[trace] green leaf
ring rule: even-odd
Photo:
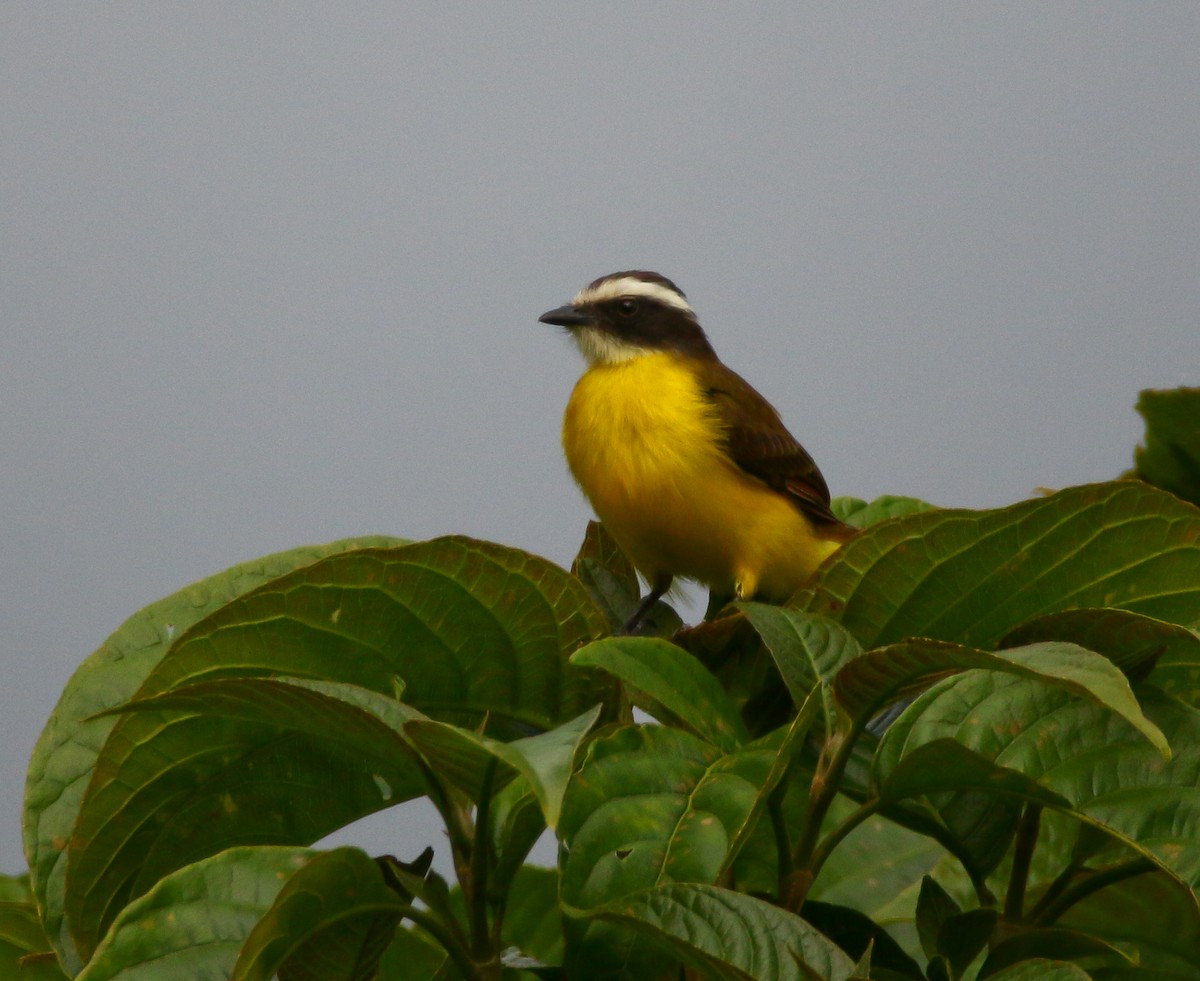
[[[639,581],[633,566],[603,525],[589,520],[583,542],[572,564],[571,572],[578,578],[606,619],[612,632],[618,632],[637,609],[641,599]],[[644,626],[653,622],[655,635],[670,637],[682,623],[677,613],[661,599],[652,608],[643,622]]]
[[[712,886],[689,884],[672,884],[639,892],[594,912],[597,917],[629,926],[686,964],[714,979],[805,981],[815,978],[843,981],[851,976],[855,965],[837,946],[802,919],[778,907],[746,895]]]
[[[915,498],[891,495],[885,495],[875,499],[869,503],[861,499],[850,497],[842,497],[834,498],[831,505],[834,513],[840,520],[857,528],[864,528],[884,520],[934,510],[935,506]]]
[[[173,873],[122,911],[77,981],[137,981],[171,977],[197,979],[228,978],[243,942],[274,901],[284,883],[317,854],[307,849],[264,847],[243,847],[226,851]]]
[[[508,895],[502,934],[504,942],[520,950],[522,954],[533,957],[546,964],[561,964],[563,956],[562,912],[558,900],[559,878],[557,870],[524,865],[515,877]]]
[[[1146,437],[1144,446],[1138,448],[1135,457],[1138,474],[1144,480],[1194,504],[1200,504],[1200,388],[1179,388],[1172,390],[1145,390],[1140,393],[1136,408],[1146,421]]]
[[[1093,700],[1124,718],[1167,757],[1171,753],[1161,732],[1146,720],[1123,673],[1106,658],[1070,643],[1046,642],[990,653],[939,641],[911,640],[869,652],[844,666],[834,679],[833,694],[852,718],[862,719],[874,714],[891,699],[944,674],[966,669],[985,669],[1031,678]]]
[[[154,603],[130,617],[77,670],[68,683],[34,750],[27,776],[23,827],[26,853],[30,856],[33,888],[44,916],[47,932],[68,968],[75,971],[82,965],[63,922],[66,849],[92,768],[115,719],[97,715],[130,699],[175,638],[211,612],[268,581],[332,554],[366,547],[398,545],[399,539],[375,537],[340,541],[320,546],[309,546],[252,560],[200,581]]]
[[[922,948],[927,956],[931,959],[940,953],[939,940],[943,926],[953,917],[959,914],[961,910],[957,902],[930,876],[924,876],[922,881],[916,909],[916,925]]]
[[[1015,626],[1039,615],[1076,607],[1116,607],[1188,626],[1200,626],[1200,510],[1136,480],[1076,487],[993,511],[942,510],[912,515],[872,526],[846,544],[817,574],[812,587],[794,600],[796,607],[838,620],[869,648],[916,636],[936,638],[988,650]]]
[[[1143,677],[1148,667],[1152,667],[1151,681],[1195,707],[1200,707],[1200,635],[1185,627],[1122,610],[1104,609],[1086,609],[1065,611],[1036,618],[1018,627],[1003,639],[1001,646],[1008,647],[1049,640],[1068,641],[1102,654],[1135,679]]]
[[[603,670],[631,688],[630,696],[635,704],[663,723],[683,728],[727,751],[731,750],[748,740],[748,734],[737,708],[715,678],[693,657],[681,648],[662,639],[623,636],[602,639],[580,649],[571,658],[572,664]]]
[[[538,798],[530,788],[529,782],[524,777],[518,777],[497,792],[491,800],[487,832],[490,836],[491,846],[495,864],[489,879],[492,888],[500,894],[507,889],[514,875],[518,873],[533,847],[546,829],[546,824]]]
[[[929,794],[974,791],[1001,793],[1053,807],[1069,808],[1068,801],[1018,770],[1001,767],[953,739],[943,738],[923,743],[907,753],[887,774],[886,779],[879,788],[879,796],[886,801],[898,801]]]
[[[583,579],[586,574],[585,563],[592,563],[591,568],[603,568],[629,599],[636,601],[639,593],[639,584],[635,568],[608,531],[599,521],[589,520],[586,527],[584,539],[572,563],[571,572]]]
[[[835,710],[829,687],[838,669],[862,654],[862,648],[850,633],[833,620],[795,610],[758,603],[743,603],[739,606],[768,649],[797,708],[804,704],[811,691],[819,685],[827,729],[832,726]]]
[[[992,981],[1091,981],[1091,976],[1081,968],[1069,962],[1042,958],[1035,958],[1021,961],[992,975]]]
[[[803,704],[793,719],[786,727],[751,744],[749,751],[763,749],[773,753],[769,771],[758,786],[756,797],[747,816],[729,846],[720,874],[724,876],[737,860],[756,834],[763,811],[769,807],[773,796],[782,785],[786,801],[788,788],[783,784],[794,762],[800,754],[817,715],[818,698],[815,691]],[[758,849],[759,853],[754,859],[770,861],[777,880],[780,845],[772,831],[769,845]],[[773,880],[769,890],[778,891]]]
[[[751,747],[729,754],[683,731],[655,726],[626,726],[591,741],[580,770],[572,777],[564,801],[558,832],[570,851],[563,869],[562,899],[578,909],[589,909],[642,888],[668,881],[713,882],[725,865],[744,825],[754,818],[759,789],[769,773],[775,754],[771,749]]]
[[[948,917],[942,925],[937,940],[938,951],[947,959],[952,977],[960,977],[984,949],[996,928],[999,913],[993,908],[976,908]]]
[[[69,852],[67,909],[79,950],[89,952],[122,907],[164,875],[225,848],[260,843],[307,845],[362,816],[424,793],[425,781],[398,729],[418,712],[387,697],[349,685],[279,679],[232,678],[196,684],[133,702],[105,745],[91,788],[83,802]]]
[[[870,953],[870,965],[875,971],[886,970],[900,976],[923,981],[924,977],[916,961],[909,957],[885,929],[869,917],[855,909],[807,899],[800,914],[805,920],[834,942],[851,957],[863,959]]]
[[[1119,949],[1097,938],[1079,932],[1061,929],[1046,929],[1021,932],[995,945],[976,976],[982,981],[1015,964],[1035,958],[1082,961],[1091,966],[1123,966],[1133,963]]]
[[[930,981],[956,981],[952,976],[948,960],[943,955],[937,955],[930,960],[927,966],[927,976]]]
[[[395,931],[392,941],[381,957],[378,969],[377,981],[462,981],[462,974],[456,971],[445,950],[416,928],[408,929],[400,928]]]
[[[809,894],[812,899],[854,907],[881,923],[892,923],[899,917],[909,920],[915,919],[916,887],[945,854],[942,848],[927,838],[877,815],[869,818],[851,832],[825,862]],[[830,819],[843,820],[857,805],[839,801],[830,812]],[[898,898],[911,891],[911,899],[901,908],[897,907]]]
[[[1103,938],[1109,942],[1138,950],[1138,963],[1147,968],[1173,972],[1184,978],[1194,978],[1200,954],[1200,911],[1189,891],[1163,871],[1129,878],[1093,893],[1069,909],[1058,921],[1061,926]]]
[[[449,724],[428,720],[416,720],[406,724],[405,731],[440,776],[454,784],[476,802],[480,799],[486,769],[494,760],[502,765],[493,785],[498,789],[518,774],[524,777],[538,799],[547,827],[557,827],[563,797],[576,753],[599,716],[601,706],[597,706],[574,719],[541,734],[505,743]]]
[[[1150,687],[1142,693],[1145,716],[1162,731],[1176,753],[1165,761],[1126,720],[1060,688],[1029,679],[993,672],[970,671],[944,680],[917,699],[890,728],[879,747],[874,764],[878,785],[886,788],[892,774],[911,753],[938,740],[952,740],[991,763],[1019,775],[996,781],[997,792],[1011,792],[1007,780],[1029,780],[1069,803],[1069,814],[1106,829],[1196,890],[1200,878],[1200,713]],[[1044,800],[1048,806],[1063,807],[1053,799]]]
[[[390,696],[401,683],[404,701],[432,717],[472,727],[485,717],[514,724],[514,732],[551,728],[597,702],[591,679],[569,666],[567,658],[578,647],[606,631],[603,619],[575,577],[544,560],[514,549],[461,537],[449,537],[392,549],[374,549],[332,557],[274,581],[224,607],[188,631],[149,675],[140,694],[149,694],[219,676],[281,673],[349,683]]]
[[[346,847],[319,854],[286,882],[272,905],[247,938],[238,957],[232,976],[233,981],[270,981],[277,973],[281,981],[334,981],[371,978],[406,908],[401,898],[386,885],[375,862],[359,849]]]

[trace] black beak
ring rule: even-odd
[[[538,318],[539,322],[551,325],[566,327],[570,328],[589,325],[595,321],[592,315],[580,311],[568,304],[546,312]]]

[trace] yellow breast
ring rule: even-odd
[[[694,579],[722,592],[748,598],[757,593],[782,601],[802,583],[837,544],[819,540],[807,519],[789,499],[738,468],[726,455],[720,419],[707,401],[686,358],[668,351],[590,368],[577,383],[564,417],[563,442],[570,469],[599,517],[644,577],[653,585],[676,576]]]

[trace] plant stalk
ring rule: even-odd
[[[1024,915],[1025,896],[1031,860],[1035,849],[1040,829],[1041,805],[1030,802],[1025,807],[1018,826],[1011,871],[1005,898],[1003,917],[1011,923],[1022,923]]]
[[[841,841],[864,821],[877,812],[881,805],[881,800],[875,799],[864,803],[828,834],[814,850],[810,868],[814,878],[818,875],[828,857]]]
[[[488,878],[491,855],[489,831],[488,825],[493,784],[498,761],[493,757],[486,766],[476,810],[474,839],[471,853],[470,882],[465,884],[470,905],[472,944],[472,952],[476,958],[482,960],[491,952],[491,938],[488,922]]]

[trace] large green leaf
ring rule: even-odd
[[[876,815],[869,818],[851,832],[831,854],[822,867],[809,893],[810,898],[855,908],[884,924],[913,921],[915,914],[916,892],[924,876],[928,875],[946,852],[930,839]],[[842,820],[858,806],[839,798],[826,820],[827,827]],[[896,905],[897,897],[912,890],[910,902],[900,907]]]
[[[1193,978],[1200,969],[1200,910],[1187,890],[1163,871],[1136,876],[1108,886],[1071,907],[1059,921],[1063,926],[1103,938],[1113,943],[1135,947],[1139,953],[1138,962],[1148,968],[1176,972],[1180,977]]]
[[[797,597],[794,606],[839,620],[867,647],[876,647],[914,636],[933,637],[989,650],[1015,626],[1036,616],[1074,607],[1118,607],[1187,626],[1200,625],[1200,510],[1137,480],[1076,487],[993,511],[944,510],[912,515],[874,525],[846,544],[818,573],[811,588]]]
[[[1162,733],[1144,717],[1124,675],[1110,660],[1069,643],[1046,642],[989,653],[943,642],[915,639],[873,651],[845,666],[835,681],[834,691],[848,712],[859,719],[869,717],[888,701],[949,672],[962,669],[987,669],[1034,679],[1086,697],[1124,717],[1164,753],[1168,750]],[[955,841],[954,852],[975,875],[986,874],[1002,860],[1015,833],[1020,798],[1061,805],[1064,801],[1019,772],[994,765],[951,740],[939,740],[921,747],[890,772],[886,783],[875,788],[884,800],[901,803],[902,811],[915,811],[909,799],[939,792],[934,818]],[[1147,652],[1140,663],[1127,657],[1128,667],[1144,669],[1154,656]]]
[[[774,981],[811,981],[815,978],[830,981],[844,981],[852,976],[855,965],[834,943],[799,917],[773,905],[738,892],[697,884],[671,884],[639,892],[594,911],[593,915],[631,928],[708,978],[753,981],[770,978]]]
[[[82,966],[63,923],[65,851],[95,761],[116,719],[96,715],[128,700],[174,641],[194,623],[233,600],[268,581],[332,554],[369,547],[400,545],[399,539],[375,537],[340,541],[320,546],[308,546],[252,560],[200,581],[154,603],[130,617],[77,670],[68,683],[35,748],[28,770],[23,824],[26,853],[30,857],[33,885],[50,939],[70,969]]]
[[[1200,885],[1200,712],[1150,687],[1140,693],[1146,717],[1164,733],[1175,754],[1167,761],[1125,719],[1067,691],[1035,680],[986,671],[970,671],[944,680],[917,699],[891,727],[881,743],[874,762],[877,785],[886,788],[911,755],[936,742],[951,740],[1005,773],[995,784],[998,793],[1009,793],[1011,781],[1031,781],[1052,794],[1041,801],[1048,806],[1061,806],[1056,799],[1064,798],[1072,814],[1109,831],[1171,872],[1194,890]],[[921,788],[925,794],[959,789],[957,768],[926,766]]]
[[[866,719],[885,705],[889,700],[924,682],[957,670],[984,669],[1032,678],[1090,699],[1123,717],[1165,755],[1170,753],[1162,733],[1146,720],[1123,673],[1105,657],[1070,643],[1044,642],[990,653],[944,642],[919,639],[890,645],[855,658],[840,670],[833,682],[833,694],[852,718]]]
[[[663,723],[685,729],[727,751],[732,750],[749,738],[736,706],[713,675],[683,649],[662,639],[623,636],[602,639],[582,648],[572,656],[572,663],[602,670],[623,682],[632,689],[630,696],[634,703]]]
[[[602,617],[576,578],[545,560],[514,549],[461,537],[449,537],[392,549],[376,549],[335,556],[278,579],[224,607],[188,631],[150,673],[140,694],[150,694],[217,676],[280,673],[346,682],[389,695],[401,685],[404,700],[432,717],[472,726],[484,719],[512,723],[512,732],[551,728],[595,703],[591,679],[568,664],[568,656],[579,646],[607,631]]]
[[[492,789],[498,789],[518,774],[524,777],[539,802],[546,825],[552,829],[557,825],[563,797],[576,753],[599,716],[600,706],[596,707],[545,733],[505,743],[453,725],[432,720],[415,720],[405,726],[406,733],[433,767],[438,776],[455,785],[475,801],[480,800],[489,767],[500,771],[492,777]]]
[[[77,981],[159,981],[166,978],[186,978],[192,981],[222,981],[230,976],[242,944],[262,915],[270,908],[285,881],[318,854],[306,849],[267,847],[235,848],[184,868],[161,880],[151,891],[124,908]]]
[[[257,843],[307,845],[360,817],[424,793],[426,784],[400,729],[419,712],[384,695],[345,684],[258,678],[228,678],[191,685],[131,703],[100,754],[93,782],[83,802],[69,852],[67,910],[78,949],[88,953],[123,906],[169,872],[229,847]]]
[[[375,862],[358,848],[345,847],[317,855],[283,885],[272,905],[245,940],[232,974],[232,981],[268,981],[277,976],[282,981],[369,981],[407,908],[400,896],[386,885]]]
[[[1195,504],[1200,504],[1200,388],[1179,388],[1172,390],[1144,390],[1140,394],[1136,408],[1146,421],[1146,443],[1135,452],[1138,475],[1148,482]]]
[[[1008,647],[1049,640],[1068,641],[1102,654],[1135,678],[1144,676],[1147,666],[1153,668],[1150,678],[1153,682],[1194,707],[1200,707],[1200,633],[1181,626],[1123,610],[1101,608],[1064,611],[1037,618],[1019,626],[1002,640],[1001,646]]]
[[[509,733],[554,726],[592,694],[596,682],[566,660],[574,649],[604,628],[598,613],[574,577],[543,560],[515,550],[459,537],[397,548],[363,550],[334,556],[272,581],[230,603],[192,626],[151,670],[138,693],[142,697],[217,679],[281,673],[345,683],[386,698],[401,688],[406,701],[449,719],[474,723],[488,717],[496,731]],[[70,908],[85,919],[71,925],[72,937],[92,945],[121,905],[186,860],[249,841],[304,845],[356,818],[418,791],[399,752],[389,770],[337,739],[324,748],[325,730],[292,729],[235,714],[216,723],[200,707],[165,724],[149,715],[130,716],[111,734],[106,763],[93,777],[89,818],[81,818],[71,840]],[[152,757],[135,749],[150,731],[165,740],[167,766],[156,763],[139,779],[113,781],[113,767],[138,766]],[[211,816],[229,813],[224,791],[228,783],[256,805],[238,810],[234,820],[213,821]],[[155,814],[160,823],[108,822],[119,806],[124,814]],[[117,803],[142,786],[150,787],[132,810]],[[322,806],[292,804],[305,791]],[[181,848],[172,847],[179,831],[195,837]],[[108,862],[107,849],[118,849],[119,860]]]
[[[759,790],[767,777],[776,754],[771,749],[751,747],[729,754],[687,732],[655,726],[627,726],[592,741],[580,770],[570,780],[558,830],[570,850],[563,870],[562,891],[564,901],[579,909],[590,909],[644,887],[671,881],[713,882],[726,864],[733,842],[742,840],[741,830],[755,816]]]

